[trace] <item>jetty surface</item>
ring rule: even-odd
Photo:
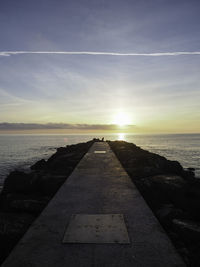
[[[2,267],[42,267],[46,266],[51,267],[61,267],[65,266],[72,267],[108,266],[161,267],[181,267],[185,266],[163,229],[137,189],[106,142],[95,142],[57,193],[45,209],[32,225],[2,265]],[[88,228],[92,229],[91,237]],[[113,222],[110,218],[117,218]],[[96,225],[93,220],[97,220]]]

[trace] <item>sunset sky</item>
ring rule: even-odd
[[[200,133],[200,0],[109,0],[34,0],[0,0],[0,25],[1,29],[0,44],[0,132],[14,132],[27,130],[31,132],[49,132],[52,127],[56,133],[61,128],[63,132],[82,132],[99,131],[141,133]]]

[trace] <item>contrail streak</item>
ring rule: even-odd
[[[111,52],[85,51],[0,51],[0,56],[10,56],[14,55],[31,54],[48,54],[67,55],[91,55],[114,56],[143,56],[152,57],[167,56],[171,56],[190,55],[200,55],[200,51],[196,51],[190,52],[191,51],[181,52],[167,52],[147,53],[127,53]]]

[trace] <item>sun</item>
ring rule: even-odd
[[[129,115],[127,113],[123,112],[118,112],[120,113],[117,113],[114,117],[113,123],[121,127],[127,125],[131,124],[131,120]]]

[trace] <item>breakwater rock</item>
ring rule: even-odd
[[[47,161],[43,159],[37,162],[29,168],[32,170],[28,173],[22,172],[17,170],[10,173],[5,180],[3,189],[0,195],[0,264],[4,260],[15,245],[27,230],[31,223],[35,220],[70,174],[81,159],[89,149],[95,140],[95,139],[86,143],[81,143],[64,147],[58,148],[56,153],[51,156]]]
[[[185,171],[178,161],[171,161],[161,156],[142,149],[131,143],[120,141],[110,141],[109,144],[124,168],[127,172],[162,225],[171,239],[188,266],[196,267],[200,265],[200,183],[200,179],[195,178],[194,171],[190,168]]]

